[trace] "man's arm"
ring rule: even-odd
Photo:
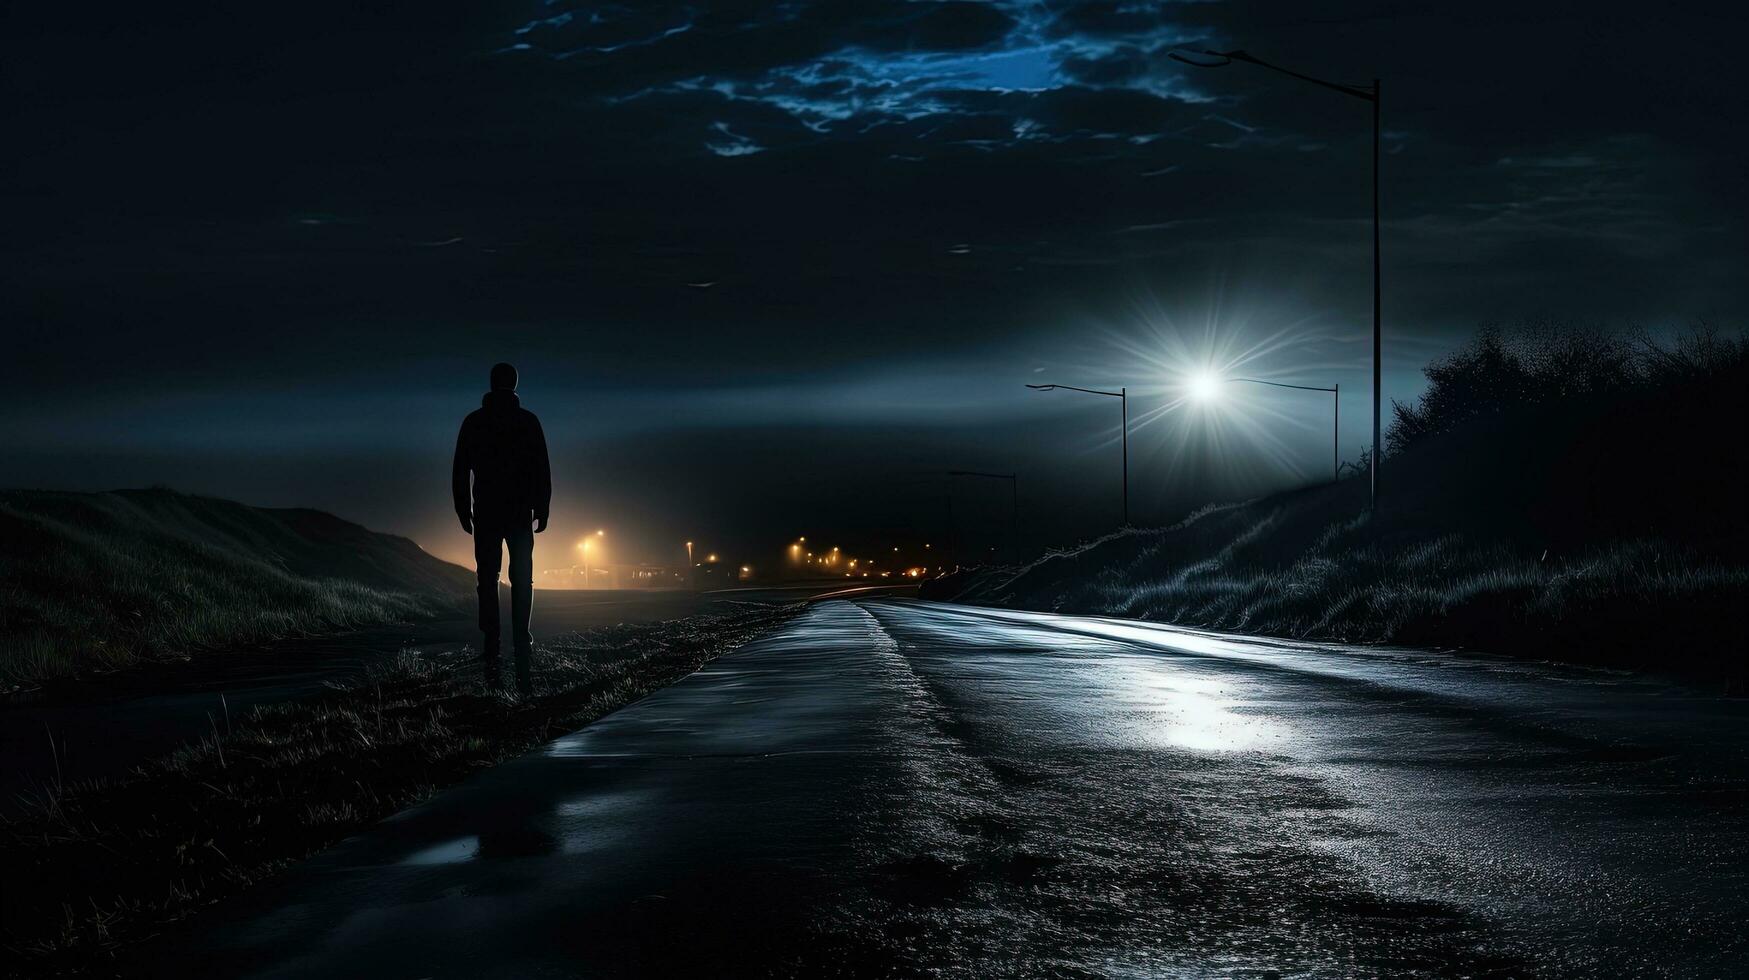
[[[546,529],[550,514],[550,505],[552,494],[552,486],[549,456],[543,430],[537,416],[533,420],[533,430],[535,447],[534,471],[533,469],[535,514],[536,524],[534,532],[538,533]]]
[[[456,514],[465,532],[471,534],[473,530],[470,477],[471,463],[469,448],[470,441],[467,423],[465,419],[458,434],[452,466],[452,495]]]

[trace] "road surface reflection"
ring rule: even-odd
[[[205,929],[194,948],[146,965],[169,973],[197,962],[228,974],[291,977],[379,972],[427,976],[636,975],[681,971],[770,975],[1090,976],[1668,974],[1729,974],[1747,951],[1746,707],[1649,678],[1499,660],[1228,637],[1112,620],[863,599],[821,603],[780,631],[581,731],[473,779],[317,858]]]

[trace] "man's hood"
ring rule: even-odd
[[[488,392],[482,399],[482,406],[488,410],[503,411],[519,407],[520,402],[517,394],[512,391],[493,390]]]

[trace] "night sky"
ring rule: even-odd
[[[446,558],[468,554],[446,494],[453,435],[499,358],[520,366],[524,403],[542,416],[555,459],[555,521],[536,566],[552,565],[586,528],[608,527],[619,559],[675,561],[686,538],[754,558],[802,534],[859,548],[944,533],[943,469],[1018,471],[1029,537],[1052,544],[1108,529],[1117,520],[1116,400],[1024,390],[1029,381],[1131,389],[1132,514],[1138,522],[1173,521],[1194,505],[1318,480],[1329,469],[1328,400],[1253,387],[1206,406],[1180,403],[1185,374],[1200,368],[1344,389],[1342,451],[1351,459],[1367,444],[1370,304],[1367,105],[1244,65],[1197,71],[1166,58],[1174,45],[1236,47],[1338,81],[1383,79],[1386,398],[1414,396],[1421,365],[1486,322],[1546,317],[1615,327],[1742,323],[1749,309],[1743,8],[1722,4],[840,3],[225,5],[194,13],[143,5],[11,5],[0,33],[6,93],[2,485],[92,489],[160,484],[264,505],[313,505],[414,539]],[[953,501],[967,541],[993,540],[1006,489],[963,481]]]

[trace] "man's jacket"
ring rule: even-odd
[[[458,436],[452,471],[454,503],[458,517],[496,528],[528,527],[532,517],[545,523],[549,515],[552,490],[549,460],[542,427],[534,414],[522,408],[515,392],[493,391],[484,396],[482,407],[465,417]]]

